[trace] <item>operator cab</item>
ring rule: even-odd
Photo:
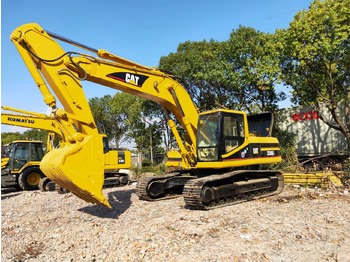
[[[44,155],[44,154],[41,141],[15,141],[11,143],[11,145],[9,155],[10,166],[11,170],[15,171],[19,170],[27,163],[31,161],[41,161]]]
[[[197,141],[197,149],[198,161],[202,162],[209,161],[221,161],[222,157],[221,156],[230,152],[236,149],[244,143],[246,130],[245,115],[244,113],[236,111],[222,110],[216,110],[204,113],[199,115],[199,119]]]

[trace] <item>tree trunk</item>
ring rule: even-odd
[[[348,148],[347,153],[348,157],[348,161],[350,161],[350,132],[347,132],[346,136],[347,146],[347,150]]]

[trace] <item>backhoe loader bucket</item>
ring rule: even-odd
[[[110,207],[108,200],[102,195],[102,189],[104,182],[104,164],[102,138],[97,135],[91,135],[85,137],[81,143],[71,144],[67,144],[61,148],[55,149],[46,154],[42,160],[40,166],[41,169],[47,177],[59,185],[69,190],[74,194],[85,201]]]

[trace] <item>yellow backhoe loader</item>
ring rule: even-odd
[[[47,153],[54,149],[53,142],[55,134],[59,137],[60,143],[60,147],[64,147],[65,142],[66,143],[64,135],[56,121],[43,114],[2,106],[2,110],[13,111],[11,112],[21,113],[21,115],[17,114],[2,112],[1,115],[1,124],[11,125],[44,130],[50,131],[47,142],[46,149]],[[130,181],[129,176],[125,169],[131,168],[131,153],[127,150],[110,148],[107,136],[103,134],[104,158],[104,175],[105,173],[104,187],[122,186],[128,184]],[[51,190],[56,187],[50,183],[50,179],[44,176],[39,183],[39,188],[43,191]],[[5,168],[6,159],[2,159],[2,169]],[[56,188],[60,191],[64,190],[61,188]]]
[[[40,162],[44,156],[44,152],[42,146],[43,142],[41,141],[17,140],[19,141],[14,141],[9,144],[6,150],[4,150],[4,158],[1,159],[1,187],[15,187],[24,190],[34,190],[38,189],[39,182],[45,177],[40,168]]]
[[[157,102],[173,115],[186,131],[185,137],[181,138],[174,121],[169,117],[168,123],[176,139],[180,152],[171,156],[179,159],[172,164],[180,165],[184,169],[161,176],[145,177],[138,181],[137,192],[141,199],[156,200],[182,193],[187,207],[195,209],[209,209],[272,195],[281,192],[284,184],[282,173],[275,171],[247,170],[247,166],[281,162],[279,143],[277,139],[269,136],[264,137],[250,134],[247,117],[244,112],[225,110],[214,110],[200,113],[187,91],[169,75],[153,67],[149,68],[127,60],[103,50],[98,50],[73,41],[43,29],[37,24],[26,24],[14,30],[10,37],[32,75],[44,98],[45,103],[52,108],[51,118],[57,122],[66,140],[65,145],[46,154],[40,165],[46,176],[86,201],[110,207],[108,200],[102,195],[104,161],[103,154],[103,140],[97,129],[81,84],[82,81],[90,81]],[[65,52],[54,39],[66,42],[91,52],[97,56],[75,52]],[[56,99],[50,90],[49,86],[64,107],[59,109],[56,104]]]

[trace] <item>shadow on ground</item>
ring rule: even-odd
[[[118,219],[118,217],[126,211],[130,206],[132,202],[131,201],[131,194],[136,193],[136,189],[127,189],[125,190],[117,190],[113,192],[109,192],[108,195],[108,200],[112,208],[110,209],[106,207],[97,205],[91,206],[86,207],[79,209],[79,211],[95,216],[102,218],[107,218]]]
[[[1,200],[3,200],[11,198],[17,196],[21,194],[21,191],[15,188],[11,188],[13,187],[9,188],[2,188],[1,191]]]

